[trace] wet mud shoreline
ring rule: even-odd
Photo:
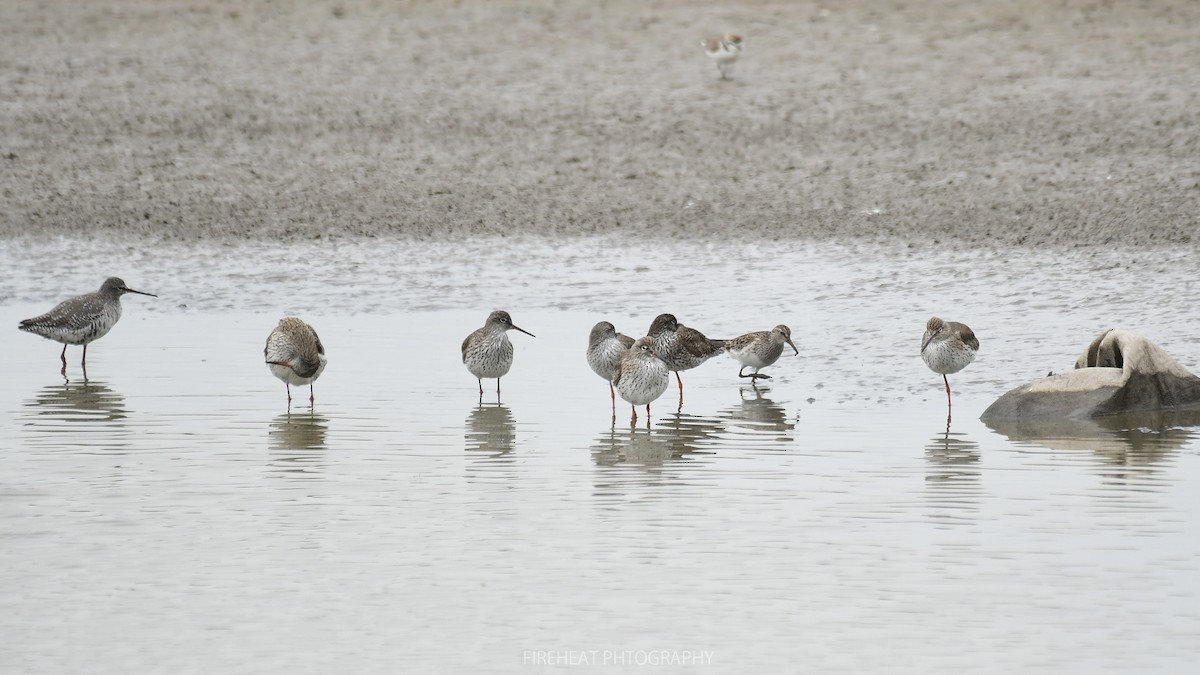
[[[223,4],[135,1],[7,3],[0,10],[0,88],[6,92],[0,132],[0,237],[95,235],[174,240],[388,236],[449,240],[480,235],[570,236],[625,232],[652,236],[898,240],[924,244],[1027,246],[1194,245],[1200,190],[1196,74],[1200,5],[1182,0],[1140,7],[1081,1],[1055,4],[1024,0],[981,4],[949,2],[654,3],[367,2]],[[746,50],[726,82],[698,46],[701,35],[728,29],[746,35]]]

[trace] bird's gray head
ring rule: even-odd
[[[535,337],[533,334],[515,325],[512,320],[508,312],[502,310],[492,311],[487,320],[485,326],[496,326],[500,327],[504,330],[514,329],[531,336]]]
[[[506,327],[511,327],[513,323],[509,312],[498,310],[490,313],[486,322],[488,324],[499,324]]]
[[[935,334],[944,329],[946,325],[945,321],[938,317],[931,317],[928,321],[926,327],[927,331]]]
[[[607,321],[600,321],[591,329],[589,340],[591,342],[595,342],[601,339],[613,336],[616,334],[615,326]]]
[[[679,326],[678,322],[675,316],[667,312],[656,317],[653,321],[647,334],[650,337],[656,337],[663,333],[669,331],[673,332],[677,330]]]
[[[145,295],[153,297],[158,297],[154,294],[140,291],[129,288],[122,279],[115,277],[109,277],[102,285],[100,289],[100,293],[114,293],[120,295],[127,293],[132,293]]]

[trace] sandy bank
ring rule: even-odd
[[[1136,8],[1133,3],[1004,1],[710,3],[578,2],[407,2],[221,3],[104,0],[96,2],[7,2],[0,6],[0,236],[113,231],[183,238],[247,237],[306,238],[329,234],[434,237],[511,231],[560,234],[621,230],[761,237],[862,237],[1028,245],[1193,242],[1200,208],[1199,2],[1180,0]],[[721,81],[698,45],[700,35],[734,29],[746,36],[746,51],[730,81]]]

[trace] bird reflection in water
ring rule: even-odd
[[[740,403],[718,413],[721,419],[728,420],[730,427],[765,435],[774,436],[773,440],[788,443],[795,439],[793,435],[798,419],[790,420],[785,409],[764,395],[771,389],[755,386],[739,388]]]
[[[981,488],[979,463],[981,458],[978,443],[971,440],[963,433],[952,433],[948,427],[938,433],[926,444],[925,455],[928,467],[926,477],[927,496],[932,506],[938,507],[938,511],[934,515],[935,519],[943,521],[974,513],[978,507]],[[969,518],[974,522],[974,515]]]
[[[465,426],[465,445],[468,452],[485,453],[481,457],[491,460],[504,458],[514,450],[516,436],[515,421],[508,407],[501,404],[480,404],[468,414]]]
[[[24,404],[24,421],[20,424],[23,432],[30,434],[30,446],[44,447],[59,450],[69,448],[90,454],[126,454],[130,446],[130,440],[135,434],[135,428],[128,424],[129,412],[126,407],[125,397],[98,380],[85,383],[80,381],[46,386]]]
[[[104,382],[92,380],[88,382],[67,383],[45,386],[26,406],[39,417],[68,424],[91,421],[123,421],[128,415],[125,405],[125,397],[112,389]]]
[[[328,426],[328,418],[311,412],[306,413],[288,413],[280,414],[271,421],[269,427],[269,444],[272,456],[271,466],[291,477],[318,475],[323,464]]]
[[[612,466],[627,463],[649,467],[661,466],[668,461],[683,459],[699,454],[712,454],[703,448],[724,430],[720,420],[676,412],[657,421],[652,429],[633,428],[628,430],[612,428],[603,434],[593,446],[594,461],[599,465]]]

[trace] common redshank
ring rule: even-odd
[[[506,334],[508,330],[514,329],[533,337],[537,337],[514,324],[508,312],[499,310],[491,312],[484,325],[467,336],[461,345],[462,361],[470,373],[479,380],[480,399],[483,395],[482,378],[497,378],[497,398],[500,394],[500,379],[509,372],[513,361],[513,346]]]
[[[601,321],[594,326],[590,333],[586,355],[588,364],[595,373],[610,383],[610,395],[612,399],[615,413],[615,392],[612,385],[613,372],[618,360],[635,342],[633,338],[617,332],[613,324],[607,321]]]
[[[613,370],[612,384],[623,400],[631,404],[633,425],[637,420],[637,405],[646,405],[647,423],[649,423],[650,403],[659,398],[669,386],[669,370],[667,365],[656,352],[654,340],[648,336],[638,339],[629,349],[622,353]]]
[[[980,345],[978,340],[972,330],[964,324],[956,322],[947,322],[937,317],[933,317],[928,320],[921,344],[921,356],[929,368],[935,372],[943,375],[947,396],[948,410],[951,406],[951,391],[947,375],[959,372],[974,360]]]
[[[654,350],[666,364],[668,369],[675,372],[682,402],[683,387],[679,372],[697,367],[709,359],[723,352],[727,341],[707,338],[697,330],[680,324],[672,314],[664,313],[655,318],[651,325],[647,335],[655,341]]]

